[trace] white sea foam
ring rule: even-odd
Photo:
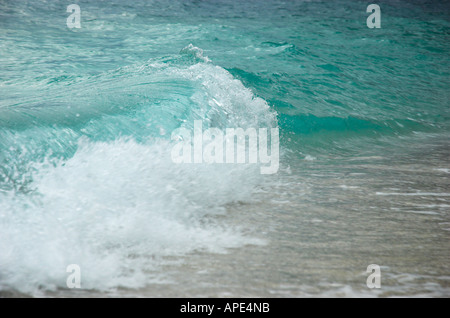
[[[215,222],[206,216],[225,212],[223,204],[237,200],[248,200],[260,176],[257,170],[241,165],[231,167],[222,165],[176,165],[171,162],[168,142],[139,144],[132,140],[118,140],[111,143],[94,143],[83,139],[75,156],[56,165],[39,165],[32,186],[35,190],[34,194],[13,195],[9,193],[2,195],[0,203],[0,263],[2,288],[9,286],[25,292],[35,293],[40,288],[47,289],[64,288],[67,276],[66,265],[77,264],[82,268],[82,288],[103,290],[120,286],[139,287],[146,284],[145,271],[151,271],[166,256],[178,256],[200,249],[221,254],[226,248],[241,246],[248,243],[258,244],[263,241],[242,236],[237,229],[228,228]]]
[[[445,197],[450,196],[450,193],[437,193],[423,192],[405,193],[391,192],[393,193],[385,192],[376,192],[376,195],[385,196],[393,195],[398,196],[440,196]]]
[[[446,173],[450,173],[450,169],[446,168],[437,168],[435,169],[432,170],[443,172]]]
[[[66,266],[77,263],[81,269],[81,284],[83,289],[111,290],[121,286],[132,288],[145,286],[152,278],[153,271],[167,261],[167,257],[179,257],[199,250],[223,254],[228,248],[265,243],[261,239],[244,236],[239,228],[220,223],[213,215],[226,213],[226,205],[233,202],[251,200],[253,191],[263,180],[257,165],[239,164],[219,164],[185,165],[173,163],[169,155],[173,146],[168,139],[161,139],[161,131],[171,127],[162,125],[157,129],[158,136],[143,138],[139,142],[132,138],[119,137],[115,140],[102,142],[81,138],[75,154],[69,158],[40,163],[29,161],[24,163],[31,177],[25,191],[0,191],[0,290],[16,290],[34,295],[50,290],[66,287]],[[275,115],[264,100],[256,97],[227,71],[202,59],[202,51],[189,47],[183,51],[193,51],[200,62],[189,66],[168,66],[162,63],[150,63],[144,67],[122,69],[106,79],[96,78],[111,89],[132,82],[140,89],[139,82],[147,82],[149,77],[157,81],[162,78],[168,81],[182,79],[191,85],[185,90],[193,95],[184,96],[182,102],[191,112],[186,114],[186,125],[193,119],[204,119],[206,125],[221,127],[266,127],[276,125]],[[124,83],[118,83],[116,79],[122,73]],[[104,128],[113,131],[115,122]],[[76,111],[85,114],[82,104]],[[135,75],[144,77],[136,83]]]

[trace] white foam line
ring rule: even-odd
[[[394,192],[390,193],[382,192],[376,192],[376,195],[389,196],[389,195],[406,196],[450,196],[450,193],[410,193],[398,193]]]
[[[446,173],[450,173],[450,169],[444,168],[437,168],[435,169],[432,170],[443,172]]]
[[[438,207],[439,208],[446,207],[450,207],[450,205],[448,204],[419,204],[415,206],[425,207],[434,208]]]
[[[419,214],[434,215],[438,215],[441,214],[433,211],[420,211],[408,210],[404,211],[406,212]]]
[[[343,185],[339,185],[340,188],[345,189],[356,189],[360,187],[357,186],[351,186]]]

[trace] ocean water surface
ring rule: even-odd
[[[449,1],[376,1],[381,10],[381,28],[367,28],[367,1],[253,1],[118,1],[72,1],[80,7],[80,28],[67,27],[69,1],[0,1],[0,297],[69,297],[450,297],[450,5]],[[172,132],[181,127],[192,130],[197,119],[206,128],[279,128],[279,170],[273,174],[260,174],[260,164],[175,164],[172,159]],[[381,287],[372,289],[367,286],[369,264],[380,265]],[[80,266],[81,288],[68,288],[69,264]]]

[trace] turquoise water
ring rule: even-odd
[[[450,188],[450,3],[446,1],[381,1],[381,29],[367,28],[367,1],[78,1],[81,11],[81,29],[66,26],[68,1],[0,1],[0,294],[38,296],[105,295],[184,296],[294,296],[450,296],[449,228]],[[179,127],[193,128],[194,120],[201,120],[204,127],[280,128],[280,168],[275,175],[261,175],[256,164],[173,164],[171,133]],[[67,265],[78,264],[82,271],[82,289],[67,289]],[[366,285],[368,264],[381,265],[382,288],[370,290]]]

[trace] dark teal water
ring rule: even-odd
[[[77,1],[81,9],[81,28],[67,28],[67,1],[0,1],[0,294],[74,295],[221,296],[449,296],[450,119],[450,3],[446,1],[381,1],[381,29],[368,29],[365,1]],[[277,174],[264,176],[252,165],[175,165],[170,159],[171,133],[180,126],[191,128],[195,119],[210,127],[278,127],[280,132],[280,168]],[[82,291],[66,289],[66,266],[78,263],[82,269]],[[372,290],[366,287],[367,265],[378,264],[382,267],[383,288]]]

